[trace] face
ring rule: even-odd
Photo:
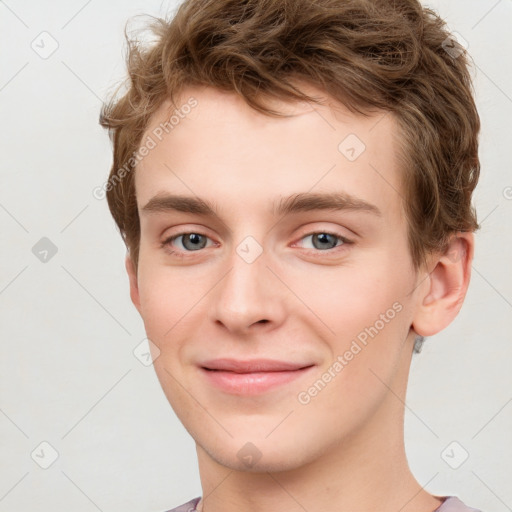
[[[135,181],[141,228],[138,276],[131,275],[131,293],[154,348],[154,367],[171,406],[204,453],[225,466],[245,470],[298,468],[364,431],[384,406],[388,387],[395,385],[410,357],[414,335],[411,326],[418,301],[416,279],[408,247],[396,155],[397,127],[392,115],[358,116],[338,106],[336,112],[327,106],[275,103],[276,109],[294,115],[288,118],[271,118],[254,111],[234,95],[207,88],[187,88],[182,95],[183,109],[167,135],[161,128],[171,116],[167,103],[154,115],[142,141],[149,136],[157,143],[137,166]]]

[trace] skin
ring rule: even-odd
[[[409,470],[404,447],[403,423],[407,381],[416,333],[428,337],[444,329],[457,316],[469,284],[474,242],[472,233],[455,233],[447,253],[430,255],[428,267],[415,274],[408,248],[396,154],[398,130],[393,116],[378,112],[369,117],[353,114],[340,105],[274,102],[271,106],[295,116],[283,120],[257,113],[235,95],[210,88],[189,87],[182,92],[183,103],[192,95],[199,103],[137,166],[135,180],[141,227],[139,264],[136,270],[128,254],[126,261],[132,301],[143,319],[148,338],[154,343],[154,366],[165,395],[196,444],[203,495],[198,509],[208,512],[321,511],[432,512],[441,504],[441,499],[424,491]],[[312,373],[257,396],[231,395],[210,385],[197,366],[201,361],[219,357],[249,359],[258,357],[315,364]],[[305,211],[278,218],[272,214],[271,203],[292,193],[345,191],[378,207],[380,216],[360,211]],[[310,388],[349,349],[354,338],[398,302],[400,310],[306,405],[297,399],[299,393]],[[144,213],[143,208],[154,195],[165,192],[202,198],[218,205],[216,217],[175,211]],[[356,134],[367,149],[352,163],[337,148],[347,134]],[[247,236],[252,236],[264,250],[253,263],[247,263],[235,250]],[[192,243],[180,236],[162,248],[161,241],[184,232],[204,234],[207,246],[194,251]],[[313,242],[311,234],[328,231],[353,242],[345,244],[335,237],[328,248]],[[249,441],[261,456],[251,467],[237,454]],[[153,115],[145,135],[170,117],[167,102]]]

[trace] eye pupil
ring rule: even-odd
[[[321,233],[317,234],[314,234],[312,239],[314,244],[315,240],[321,244],[320,248],[324,248],[326,247],[321,245],[323,244],[327,244],[332,246],[328,248],[336,247],[336,241],[337,237],[328,233]],[[331,240],[331,242],[329,242],[329,237]]]
[[[203,248],[205,245],[206,240],[202,240],[203,244],[201,246],[201,238],[205,239],[202,235],[195,233],[190,233],[183,236],[183,244],[185,248],[194,250],[198,248]],[[187,247],[187,242],[188,242],[190,241],[192,245],[189,247]]]

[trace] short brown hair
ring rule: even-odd
[[[203,85],[237,93],[253,108],[267,115],[281,116],[264,104],[265,97],[289,101],[322,102],[304,93],[294,85],[298,82],[309,83],[347,107],[350,111],[364,115],[375,110],[392,112],[400,129],[400,169],[404,196],[403,206],[408,227],[408,242],[415,270],[425,264],[427,253],[444,250],[450,235],[458,231],[476,231],[479,227],[470,199],[479,177],[478,139],[480,121],[473,97],[473,86],[468,68],[468,54],[451,34],[437,13],[412,0],[185,0],[170,20],[156,18],[149,26],[157,41],[146,45],[126,36],[128,44],[127,64],[129,77],[127,92],[119,99],[113,98],[101,109],[100,124],[108,130],[113,143],[113,162],[106,192],[108,204],[137,269],[140,238],[140,226],[135,193],[133,156],[137,150],[152,114],[168,99],[177,108],[177,96],[186,85]]]

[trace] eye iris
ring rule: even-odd
[[[314,234],[312,238],[313,244],[314,245],[316,246],[315,242],[320,242],[320,244],[324,244],[326,243],[331,246],[326,248],[332,248],[336,246],[336,240],[337,240],[336,236],[332,235],[328,233],[321,233],[319,234]],[[325,248],[327,247],[321,245],[320,247],[315,247],[318,248]],[[329,236],[330,237],[332,242],[330,245],[329,240]]]
[[[183,246],[188,249],[195,250],[199,248],[204,248],[204,247],[206,243],[205,237],[199,234],[195,233],[191,233],[189,234],[183,235]],[[190,241],[192,244],[192,246],[187,247],[187,241]],[[201,245],[201,239],[203,239],[202,242],[203,242]]]

